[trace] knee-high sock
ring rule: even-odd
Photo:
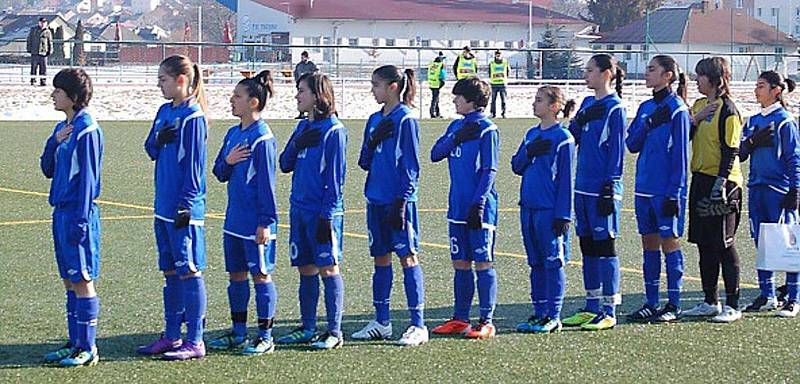
[[[74,290],[67,290],[65,294],[66,296],[66,316],[68,328],[68,334],[69,344],[73,347],[77,346],[77,337],[78,333],[77,322],[77,297]]]
[[[737,309],[740,292],[740,262],[738,254],[734,245],[732,245],[723,251],[721,259],[723,279],[724,280],[726,296],[726,304],[732,308]]]
[[[334,275],[323,278],[324,286],[326,310],[328,328],[328,332],[337,337],[341,337],[341,324],[343,311],[344,291],[344,283],[341,275],[339,274]]]
[[[786,273],[787,295],[787,300],[797,302],[800,300],[800,291],[798,288],[798,278],[800,274],[792,272]]]
[[[561,310],[563,306],[564,294],[565,294],[566,276],[563,266],[556,268],[545,268],[546,280],[547,316],[551,319],[560,319]]]
[[[531,292],[530,294],[535,316],[537,318],[544,318],[547,314],[546,283],[545,269],[543,265],[539,264],[531,267],[531,270],[529,276],[531,288]]]
[[[278,296],[275,284],[271,281],[264,283],[254,284],[256,305],[259,327],[259,337],[265,340],[271,338],[272,324],[276,309]]]
[[[772,298],[776,297],[776,291],[774,281],[774,272],[765,270],[757,270],[758,279],[761,296],[768,298]],[[787,282],[788,280],[788,272],[787,274]],[[788,282],[787,285],[788,288]]]
[[[165,328],[165,337],[171,340],[176,340],[181,338],[181,327],[184,320],[185,307],[184,302],[183,282],[178,275],[169,275],[165,277],[165,284],[163,288],[163,297]]]
[[[658,307],[659,301],[659,291],[661,267],[661,252],[657,250],[653,251],[645,250],[643,253],[643,271],[646,300],[647,304],[653,307]]]
[[[423,271],[420,265],[415,266],[403,269],[404,279],[404,286],[407,300],[407,304],[410,316],[410,324],[417,327],[424,327],[424,306],[425,296]]]
[[[203,276],[195,276],[183,280],[184,290],[185,316],[187,329],[186,340],[194,345],[198,345],[203,342],[203,335],[205,318],[207,306],[207,298],[206,289]]]
[[[620,300],[619,296],[620,272],[619,260],[617,256],[599,257],[601,265],[602,284],[603,304],[603,311],[610,316],[615,317],[615,309]]]
[[[376,320],[383,325],[387,325],[390,321],[390,301],[393,278],[392,266],[383,266],[375,265],[372,281],[373,299],[373,304],[375,308]]]
[[[232,329],[234,334],[241,337],[245,336],[247,332],[247,313],[250,297],[250,289],[248,280],[240,281],[236,281],[230,280],[227,290],[230,308],[232,323]]]
[[[300,282],[298,290],[301,317],[303,328],[309,331],[316,331],[317,309],[319,299],[320,279],[318,274],[309,276],[305,275],[300,275]]]
[[[99,307],[99,300],[97,296],[76,299],[78,340],[78,347],[86,351],[91,351],[95,348],[96,330],[98,321]]]
[[[701,277],[701,282],[705,298],[705,302],[713,305],[719,302],[718,283],[720,267],[720,257],[719,250],[713,247],[703,246],[698,246],[699,256],[699,265]]]
[[[490,268],[488,269],[477,271],[477,286],[479,297],[479,307],[481,320],[491,322],[496,305],[497,287],[497,278],[495,268]]]
[[[684,269],[684,261],[682,252],[679,248],[678,250],[666,254],[665,259],[667,279],[667,284],[668,302],[680,308],[680,302]]]
[[[592,255],[583,255],[583,275],[584,285],[586,292],[586,304],[585,309],[590,312],[597,313],[600,311],[601,281],[600,276],[600,268],[599,257]]]
[[[462,270],[456,269],[454,276],[454,318],[463,321],[469,321],[469,315],[475,291],[475,277],[472,269],[466,270]]]

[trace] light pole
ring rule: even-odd
[[[528,0],[528,42],[527,46],[530,48],[533,44],[533,0]],[[519,4],[521,0],[512,0],[512,4]]]

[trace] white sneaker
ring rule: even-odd
[[[401,337],[397,342],[398,345],[407,346],[418,346],[427,343],[429,340],[429,335],[427,327],[417,327],[413,325],[408,327]]]
[[[800,311],[800,305],[797,303],[792,301],[788,301],[776,315],[779,317],[790,318],[796,317]]]
[[[727,305],[725,305],[722,310],[719,314],[709,319],[710,322],[719,323],[731,323],[742,318],[742,312]]]
[[[391,338],[392,334],[392,324],[390,323],[385,326],[381,324],[375,320],[371,320],[365,327],[351,335],[351,339],[362,340],[381,340]]]
[[[705,302],[701,302],[691,309],[683,312],[683,315],[689,317],[699,317],[714,316],[719,315],[722,311],[722,305],[718,302],[713,305]]]

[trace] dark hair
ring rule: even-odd
[[[319,72],[307,73],[299,77],[297,84],[298,88],[301,83],[305,82],[310,90],[317,98],[314,109],[314,119],[321,119],[330,117],[336,113],[334,89],[332,84],[327,76]]]
[[[786,108],[786,103],[784,97],[784,92],[789,93],[793,92],[796,87],[795,81],[789,78],[785,78],[779,73],[773,70],[769,70],[761,73],[758,79],[763,79],[769,84],[771,88],[780,88],[780,92],[777,97],[777,101],[780,102],[783,107]]]
[[[44,17],[40,17],[38,20],[38,22],[47,22],[47,19]]]
[[[541,91],[549,99],[551,104],[557,104],[560,112],[563,113],[563,117],[569,117],[576,104],[575,100],[572,99],[565,101],[565,97],[563,92],[557,86],[549,85],[545,85],[538,88],[537,92]]]
[[[488,84],[476,77],[471,77],[458,80],[455,84],[452,91],[454,95],[462,95],[466,101],[474,103],[476,109],[484,109],[488,104],[491,92]]]
[[[265,70],[251,78],[246,78],[239,81],[238,85],[241,85],[245,87],[250,98],[258,98],[258,103],[257,109],[260,113],[265,108],[267,100],[274,96],[273,80],[270,70]]]
[[[74,103],[73,108],[76,112],[88,106],[92,97],[93,89],[92,83],[88,74],[82,68],[66,68],[58,72],[53,79],[53,83],[54,87],[63,90],[66,94]]]
[[[464,46],[462,50],[469,51],[467,52],[471,51],[471,48],[469,46]]]
[[[670,55],[656,55],[651,59],[665,71],[672,73],[672,77],[668,86],[671,87],[671,84],[676,80],[678,80],[678,87],[675,93],[685,101],[687,97],[686,75],[681,71],[676,61]]]
[[[496,55],[501,54],[501,51],[499,50],[497,50],[493,53]]]
[[[308,51],[302,51],[301,53],[301,57],[302,56],[308,57],[309,55]]]
[[[702,59],[696,64],[695,71],[698,76],[704,76],[708,78],[712,85],[716,86],[717,92],[717,96],[726,96],[730,95],[729,85],[731,80],[731,70],[728,61],[722,57],[716,56]]]
[[[616,94],[621,97],[622,95],[623,81],[625,77],[625,72],[619,65],[617,59],[610,55],[606,54],[597,54],[591,57],[590,61],[593,61],[596,67],[597,67],[602,71],[610,70],[612,75],[612,80],[614,81]]]
[[[385,81],[389,85],[393,83],[397,83],[400,100],[405,104],[409,106],[414,106],[413,101],[417,93],[415,73],[412,69],[407,69],[403,71],[392,65],[385,65],[374,70],[373,75]]]
[[[208,106],[205,94],[202,78],[202,73],[198,65],[190,60],[187,56],[181,55],[173,55],[163,60],[160,65],[169,76],[176,78],[180,75],[186,76],[189,82],[189,90],[190,96],[194,97],[196,102],[199,103],[204,113],[208,112]]]

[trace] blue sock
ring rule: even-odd
[[[546,277],[546,292],[548,312],[547,315],[550,319],[560,319],[561,310],[563,306],[563,302],[565,293],[566,275],[563,266],[556,268],[549,268],[545,269]]]
[[[275,284],[271,281],[263,284],[254,284],[257,314],[259,321],[259,337],[266,340],[271,338],[272,326],[272,320],[275,315],[277,303],[277,292]]]
[[[800,294],[798,288],[798,273],[786,273],[787,295],[789,301],[799,302],[798,301],[800,298]]]
[[[757,273],[760,291],[761,291],[761,295],[767,298],[772,298],[776,297],[776,291],[774,281],[774,272],[765,270],[757,270]],[[788,273],[787,276],[788,279]]]
[[[78,333],[77,322],[77,312],[76,308],[77,304],[77,297],[74,290],[66,290],[66,316],[68,328],[68,336],[69,342],[72,347],[77,346],[77,337]]]
[[[205,284],[203,276],[196,276],[183,280],[184,288],[185,316],[187,329],[186,340],[194,345],[198,345],[203,342],[203,331],[207,305],[207,297]]]
[[[344,289],[344,283],[341,274],[337,274],[324,278],[323,277],[324,287],[328,332],[337,337],[341,337],[341,324],[343,311]]]
[[[317,309],[319,299],[320,279],[318,274],[309,276],[303,275],[300,276],[300,282],[298,292],[302,324],[304,329],[308,331],[316,331]]]
[[[477,288],[479,296],[479,301],[480,319],[491,323],[496,305],[497,287],[497,278],[495,268],[490,268],[483,270],[477,271]]]
[[[586,303],[585,310],[594,313],[600,313],[601,282],[600,277],[600,267],[598,257],[591,255],[583,255],[583,273],[584,285],[586,292]]]
[[[657,308],[659,303],[659,290],[661,267],[661,252],[657,250],[655,251],[651,251],[645,250],[643,253],[643,273],[645,289],[646,303],[652,307]]]
[[[373,304],[375,308],[376,320],[383,325],[388,325],[390,321],[390,301],[393,278],[393,273],[392,266],[383,266],[375,265],[372,279],[373,299]]]
[[[423,271],[420,265],[415,266],[403,269],[404,279],[404,284],[411,325],[418,327],[424,327],[424,304],[425,296]]]
[[[455,269],[454,280],[454,318],[463,321],[469,321],[469,315],[475,291],[475,284],[474,275],[472,269],[464,270]]]
[[[531,287],[531,299],[534,310],[534,316],[537,318],[542,318],[547,316],[546,284],[545,270],[543,265],[536,265],[531,268],[529,276]]]
[[[78,347],[86,351],[92,351],[95,346],[96,332],[99,310],[99,300],[97,296],[86,298],[77,298],[76,303],[77,318],[78,342]]]
[[[177,340],[181,338],[181,327],[184,320],[184,314],[185,308],[184,303],[183,282],[178,275],[169,275],[165,277],[165,284],[163,288],[163,297],[165,328],[165,337],[171,340]]]
[[[665,255],[667,280],[668,302],[680,308],[680,299],[682,287],[682,282],[684,270],[684,263],[682,251],[679,249]]]
[[[230,307],[232,321],[233,325],[232,329],[234,334],[241,337],[246,336],[247,332],[247,310],[249,305],[250,295],[250,289],[248,279],[243,281],[230,281],[227,290]]]
[[[615,310],[616,306],[619,301],[620,269],[619,260],[617,256],[599,257],[601,265],[602,284],[603,304],[603,311],[608,315],[615,318]]]

